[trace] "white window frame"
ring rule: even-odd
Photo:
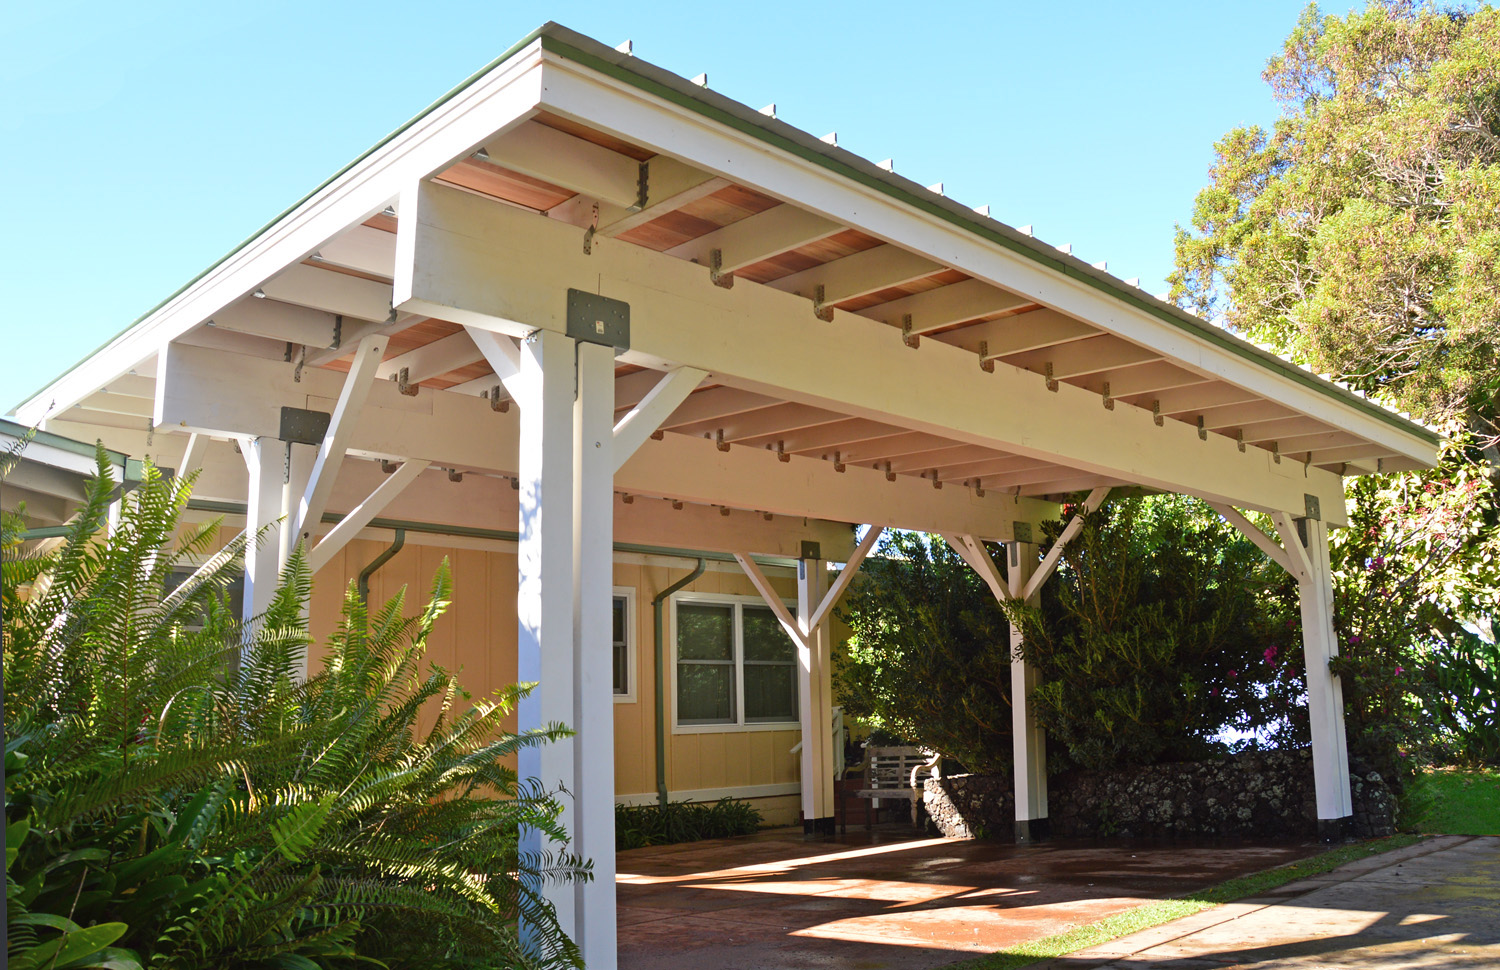
[[[800,717],[785,721],[766,721],[746,722],[744,702],[743,624],[741,606],[768,607],[761,596],[699,592],[678,592],[671,597],[669,641],[669,693],[673,734],[707,734],[797,730],[801,727]],[[735,722],[704,724],[680,724],[678,719],[677,702],[678,641],[677,620],[679,603],[730,606],[736,606],[733,628],[733,649],[735,680]],[[801,664],[794,663],[799,712],[803,688]],[[796,600],[782,598],[792,616],[796,616]]]
[[[625,601],[625,626],[627,691],[623,693],[613,693],[614,703],[635,703],[637,699],[637,682],[639,678],[639,671],[637,661],[637,589],[632,586],[613,586],[612,590],[611,607],[613,613],[613,599],[623,597]],[[613,657],[613,640],[611,662]]]

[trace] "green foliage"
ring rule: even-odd
[[[835,688],[846,712],[878,731],[939,752],[980,773],[1009,770],[1011,743],[1009,628],[991,592],[968,565],[939,538],[915,533],[887,532],[875,554],[864,561],[860,577],[847,593],[839,614],[852,628],[846,654],[835,659]]]
[[[761,813],[748,803],[726,797],[713,804],[682,802],[671,802],[664,806],[654,804],[638,806],[616,805],[616,850],[621,851],[655,845],[663,845],[753,834],[758,831],[763,820]]]
[[[1375,0],[1347,16],[1326,16],[1310,5],[1264,75],[1284,109],[1273,129],[1238,128],[1218,142],[1209,185],[1197,195],[1191,231],[1178,227],[1173,295],[1321,371],[1335,373],[1368,392],[1383,391],[1407,408],[1445,424],[1480,429],[1493,438],[1500,393],[1500,18],[1494,7],[1441,8],[1412,0]]]
[[[1173,497],[1125,498],[1084,516],[1082,529],[1065,548],[1057,575],[1044,586],[1040,607],[1008,606],[1007,611],[1022,630],[1024,658],[1038,670],[1040,683],[1032,695],[1038,720],[1047,729],[1053,760],[1091,768],[1201,759],[1224,749],[1216,737],[1226,727],[1250,732],[1271,727],[1279,717],[1269,685],[1296,668],[1286,662],[1292,653],[1273,618],[1288,590],[1287,578],[1265,562],[1256,549],[1194,500]],[[1060,523],[1049,525],[1049,538],[1058,532]]]
[[[1500,658],[1495,617],[1500,615],[1500,530],[1497,526],[1495,484],[1483,467],[1467,461],[1459,447],[1448,448],[1438,469],[1419,475],[1367,477],[1349,484],[1350,527],[1335,532],[1331,546],[1335,594],[1335,623],[1341,654],[1332,665],[1343,681],[1351,751],[1395,780],[1411,773],[1411,756],[1443,763],[1500,764]]]
[[[577,948],[563,936],[538,888],[546,879],[587,879],[587,867],[567,854],[555,797],[521,784],[508,764],[517,751],[564,735],[562,726],[516,735],[501,725],[525,690],[516,687],[471,703],[450,672],[425,664],[425,643],[450,594],[446,564],[434,581],[431,600],[417,617],[405,617],[403,595],[372,611],[351,591],[321,667],[301,677],[309,640],[304,617],[311,584],[304,561],[294,558],[267,613],[247,629],[228,613],[222,594],[237,567],[242,540],[212,554],[217,521],[177,533],[191,482],[165,480],[149,466],[108,538],[101,535],[115,486],[101,450],[99,474],[64,544],[48,555],[23,555],[17,517],[5,517],[3,569],[8,945],[11,966],[149,968],[329,968],[373,961],[390,968],[578,966]],[[186,583],[165,593],[172,569],[201,558],[205,562]],[[539,832],[544,853],[521,851],[521,827]],[[532,932],[523,946],[517,925],[523,920]]]

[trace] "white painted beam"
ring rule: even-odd
[[[1055,393],[1047,391],[1043,377],[998,364],[993,375],[982,372],[970,353],[932,341],[913,353],[890,327],[836,310],[832,326],[809,326],[801,299],[764,286],[716,287],[705,285],[700,268],[636,247],[596,247],[592,256],[583,256],[578,229],[430,184],[420,189],[426,228],[417,233],[427,285],[449,302],[492,317],[505,316],[505,305],[527,300],[538,310],[533,325],[559,329],[566,324],[556,295],[575,285],[623,300],[632,306],[632,348],[623,359],[659,369],[678,363],[706,370],[718,382],[855,417],[886,422],[1012,453],[1046,459],[1084,472],[1260,509],[1301,508],[1305,492],[1317,493],[1330,520],[1343,521],[1342,484],[1339,477],[1315,468],[1293,480],[1265,451],[1247,455],[1219,435],[1199,443],[1196,430],[1176,421],[1157,427],[1149,412],[1133,407],[1102,408],[1098,394],[1063,382]]]
[[[977,353],[984,347],[983,359],[994,359],[1099,335],[1097,328],[1046,310],[1018,314],[945,332],[931,338]]]
[[[1014,517],[1036,518],[1000,495],[980,502],[956,490],[936,492],[926,483],[904,477],[887,483],[883,473],[849,466],[846,474],[837,474],[830,463],[798,456],[784,463],[764,448],[735,447],[729,452],[720,452],[712,441],[670,433],[661,441],[648,440],[616,475],[616,487],[635,494],[821,519],[889,523],[892,527],[972,533],[994,539],[1007,538]],[[173,344],[167,350],[161,376],[158,426],[223,435],[277,435],[282,405],[332,411],[342,387],[342,375],[327,371],[304,371],[302,383],[293,382],[293,364],[252,359]],[[402,396],[391,382],[375,381],[348,450],[371,457],[424,459],[441,466],[515,473],[518,469],[518,409],[499,414],[479,398],[441,391],[425,392],[414,398]],[[144,425],[119,432],[144,435]]]
[[[652,390],[613,427],[613,458],[610,472],[612,477],[661,424],[693,391],[707,374],[693,368],[678,368],[663,376]]]
[[[1160,353],[1128,343],[1105,333],[1081,339],[1007,356],[1007,363],[1038,373],[1045,373],[1049,365],[1053,379],[1064,380],[1124,366],[1131,366],[1160,360]]]
[[[388,278],[393,274],[395,251],[395,234],[360,223],[350,227],[319,246],[314,258],[322,262]]]
[[[387,380],[399,375],[403,368],[407,370],[407,379],[409,386],[445,374],[483,359],[482,354],[469,334],[459,331],[393,357],[381,363],[375,379]]]
[[[831,610],[838,602],[858,572],[859,567],[885,531],[883,526],[871,525],[837,577],[823,596],[807,620],[808,628],[814,628],[820,626]]]
[[[307,346],[311,348],[327,348],[333,346],[337,330],[336,314],[268,298],[260,299],[249,297],[218,311],[205,325],[221,331],[244,333]],[[360,322],[351,318],[345,325],[351,327]]]
[[[945,534],[941,538],[981,577],[999,603],[1003,604],[1011,600],[1011,593],[1006,581],[980,540],[973,536]]]
[[[268,299],[372,322],[387,321],[392,309],[390,285],[331,270],[297,264],[287,268],[273,278],[266,281],[258,288]]]
[[[522,363],[521,351],[514,340],[507,336],[468,326],[465,331],[495,372],[493,378],[484,379],[489,383],[497,382],[504,386],[512,399],[518,400],[521,385],[519,377]]]
[[[668,254],[709,267],[713,250],[720,251],[719,272],[731,274],[743,268],[842,232],[844,227],[798,207],[782,205],[758,213],[668,250]]]
[[[314,575],[326,565],[339,551],[377,516],[431,464],[424,460],[406,460],[381,482],[368,496],[352,509],[308,551],[307,560],[309,572]],[[322,524],[309,522],[306,531],[314,534]]]
[[[911,334],[918,335],[957,324],[1014,310],[1031,305],[1029,300],[978,280],[965,280],[861,310],[859,314],[900,327],[906,315],[911,317]]]
[[[663,420],[661,427],[668,429],[683,427],[776,406],[782,402],[768,395],[726,387],[715,387],[698,391],[685,399],[673,413]]]
[[[489,141],[484,145],[490,161],[509,170],[622,207],[636,206],[640,162],[596,144],[536,122],[530,122]]]
[[[712,170],[763,193],[818,211],[822,216],[881,239],[900,240],[902,246],[975,277],[1101,327],[1174,360],[1192,362],[1195,369],[1285,403],[1300,412],[1350,429],[1366,440],[1387,444],[1415,460],[1434,462],[1437,449],[1416,434],[1334,394],[1307,385],[1298,375],[1268,366],[1251,347],[1235,343],[1205,325],[1176,314],[1161,314],[1110,289],[1076,262],[1052,255],[1022,253],[1023,241],[1011,236],[1004,246],[984,237],[995,231],[977,217],[939,212],[935,206],[917,206],[884,186],[850,178],[833,167],[810,164],[769,148],[758,135],[641,95],[633,86],[585,69],[561,56],[547,55],[545,102],[550,108],[652,149],[667,150],[685,162]]]
[[[946,269],[942,265],[893,245],[882,245],[830,261],[809,269],[780,278],[768,285],[785,292],[796,293],[808,298],[816,298],[817,287],[823,287],[822,305],[832,306],[932,275]]]

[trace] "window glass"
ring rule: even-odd
[[[747,662],[744,669],[745,713],[747,722],[777,722],[796,721],[798,717],[795,664],[783,663],[759,663]]]
[[[742,610],[745,661],[772,661],[795,662],[796,656],[794,644],[771,609],[761,606],[744,605]]]
[[[682,603],[677,607],[677,705],[678,721],[683,724],[732,723],[736,722],[735,699],[734,624],[735,608],[731,605]]]
[[[678,660],[733,661],[733,623],[734,609],[731,605],[684,604],[679,605],[677,610]]]
[[[616,596],[613,600],[613,627],[613,673],[612,677],[614,694],[630,694],[629,643],[627,636],[627,599],[623,596]]]
[[[689,663],[679,664],[678,677],[678,722],[685,724],[730,723],[735,722],[734,705],[733,665],[729,663]]]

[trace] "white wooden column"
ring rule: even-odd
[[[575,809],[574,843],[576,851],[593,862],[593,880],[575,886],[577,940],[589,970],[613,970],[617,965],[615,863],[613,642],[612,637],[613,538],[613,495],[614,353],[611,347],[582,342],[576,344],[577,393],[574,408],[574,489],[575,711],[570,723],[575,729],[575,772],[572,787]]]
[[[1045,838],[1048,815],[1048,800],[1045,731],[1036,723],[1030,695],[1039,682],[1036,669],[1022,658],[1022,632],[1012,623],[1010,632],[1011,664],[1011,690],[1013,733],[1013,774],[1015,805],[1015,836],[1018,843],[1030,842]],[[1008,589],[1013,600],[1019,601],[1023,598],[1037,565],[1036,546],[1031,543],[1014,542],[1006,544]],[[1025,605],[1035,605],[1039,597],[1039,590],[1034,590]]]
[[[521,346],[519,398],[518,680],[539,684],[518,708],[518,726],[522,731],[561,722],[574,727],[574,546],[573,431],[575,384],[574,341],[551,331],[536,331]],[[572,789],[575,783],[574,742],[570,739],[521,750],[517,764],[522,783],[538,785],[547,790]],[[577,941],[575,887],[550,884],[534,887],[554,905],[562,932]],[[521,833],[521,850],[532,854],[548,850],[540,832],[528,829]],[[564,794],[562,823],[569,833],[576,831],[576,814],[570,798]],[[521,927],[523,945],[530,943],[526,925]]]
[[[1333,596],[1327,524],[1310,518],[1297,519],[1291,529],[1283,530],[1283,543],[1292,557],[1305,552],[1304,575],[1298,575],[1315,782],[1319,836],[1326,840],[1341,840],[1353,813],[1341,679],[1330,671],[1328,662],[1339,654],[1333,623]]]
[[[833,834],[835,824],[831,722],[831,640],[827,610],[819,618],[814,615],[824,600],[827,584],[826,563],[819,558],[799,558],[798,563],[798,611],[796,620],[808,649],[800,652],[798,702],[802,736],[801,761],[801,800],[804,834]]]
[[[281,527],[285,479],[286,444],[274,438],[242,438],[239,445],[246,465],[248,478],[242,619],[247,623],[264,612],[270,603],[278,582],[280,569]]]

